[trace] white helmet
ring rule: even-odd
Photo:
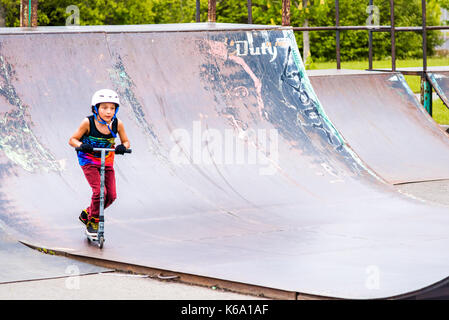
[[[95,106],[101,103],[109,102],[111,103],[115,103],[118,108],[120,103],[118,95],[115,91],[108,89],[102,89],[95,92],[92,97],[91,104],[93,106]]]

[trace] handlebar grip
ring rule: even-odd
[[[75,147],[75,150],[78,151],[82,151],[82,148],[80,147]]]

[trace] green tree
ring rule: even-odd
[[[449,0],[435,0],[441,7],[442,8],[447,9],[445,10],[449,10]]]
[[[72,14],[66,12],[66,8],[72,5],[79,7],[80,25],[114,25],[137,24],[181,23],[195,22],[196,3],[195,0],[38,0],[38,25],[43,26],[61,26],[66,24],[66,19]],[[13,27],[18,27],[20,24],[20,0],[0,0],[0,4],[5,8],[6,14],[6,26]],[[207,2],[203,0],[201,6],[203,14],[203,19],[207,19]]]
[[[311,0],[307,8],[302,8],[297,1],[291,1],[294,5],[291,10],[292,20],[292,25],[301,25],[304,17],[308,18],[310,26],[335,26],[335,2],[331,0]],[[368,31],[340,31],[341,58],[346,60],[363,59],[368,58]],[[369,15],[367,11],[369,1],[363,0],[340,0],[340,25],[366,25]],[[421,0],[395,0],[395,26],[418,26],[422,25]],[[324,60],[335,60],[335,32],[310,32],[310,43],[312,56]],[[396,32],[396,54],[398,58],[422,57],[422,38],[420,33],[410,32]],[[388,57],[391,51],[391,37],[389,32],[374,32],[373,39],[373,51],[376,59]],[[379,8],[379,25],[390,25],[390,9],[389,0],[374,0],[374,4]],[[428,1],[427,12],[427,24],[432,25],[439,25],[440,7],[435,1]],[[432,54],[435,46],[441,43],[439,31],[428,31],[428,53]],[[298,46],[302,43],[302,34],[297,34]]]
[[[0,0],[0,5],[2,5],[4,9],[5,13],[5,25],[8,27],[16,27],[20,26],[20,0]]]
[[[38,0],[38,25],[57,26],[65,25],[67,17],[71,14],[65,11],[70,4],[79,7],[80,25],[98,25],[182,23],[195,22],[196,0]],[[291,26],[302,26],[307,19],[309,26],[335,26],[335,0],[308,0],[306,7],[303,0],[291,0]],[[368,31],[341,31],[341,55],[344,60],[364,59],[368,58]],[[280,25],[282,21],[282,0],[252,0],[253,24]],[[246,24],[248,21],[247,0],[217,0],[217,22]],[[314,60],[335,60],[335,32],[331,31],[309,32],[310,42],[310,51]],[[367,8],[370,0],[340,0],[340,25],[366,25],[368,17]],[[395,26],[421,26],[421,0],[395,0]],[[397,58],[422,57],[422,38],[420,32],[396,32]],[[390,53],[390,32],[374,32],[373,41],[375,59],[388,57]],[[449,0],[427,0],[427,25],[440,25],[440,7],[449,8]],[[0,0],[0,4],[6,9],[6,26],[19,26],[20,0]],[[374,0],[374,4],[379,8],[380,25],[390,25],[390,13],[389,0]],[[435,46],[441,43],[439,31],[428,31],[428,53],[432,54]],[[201,0],[201,21],[207,21],[208,0]],[[295,32],[298,45],[302,51],[302,32]]]

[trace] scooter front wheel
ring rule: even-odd
[[[104,237],[100,237],[99,240],[99,248],[102,249],[104,244]]]

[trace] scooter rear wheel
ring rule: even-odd
[[[102,249],[104,244],[104,237],[100,237],[99,240],[99,248]]]

